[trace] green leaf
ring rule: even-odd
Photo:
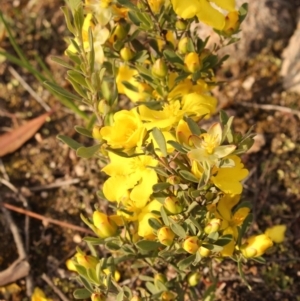
[[[166,190],[167,189],[172,186],[171,184],[166,182],[161,182],[163,183],[158,183],[154,185],[153,186],[152,188],[154,193],[155,193]]]
[[[92,133],[92,131],[86,128],[79,126],[75,126],[74,128],[76,132],[84,136],[91,138],[93,138]]]
[[[143,275],[139,275],[139,279],[143,281],[148,281],[153,282],[154,280],[154,278],[149,276]]]
[[[239,12],[239,22],[242,23],[246,17],[248,13],[248,3],[245,3],[240,7]]]
[[[130,83],[126,81],[122,81],[122,83],[126,88],[135,92],[139,92],[138,88],[136,87]]]
[[[182,238],[185,238],[186,236],[186,232],[184,228],[181,225],[174,223],[173,222],[170,226],[171,230],[177,235]]]
[[[91,298],[89,297],[93,294],[91,292],[84,288],[78,288],[80,289],[75,289],[75,291],[73,293],[74,298],[77,299],[84,299]]]
[[[151,218],[148,220],[148,224],[155,230],[159,230],[162,226],[160,222],[156,219],[155,218]]]
[[[68,7],[64,6],[62,7],[61,8],[61,9],[64,15],[67,27],[69,31],[75,35],[76,33],[76,31],[73,25],[72,24],[71,19],[71,15],[70,15]]]
[[[248,288],[249,290],[253,290],[252,289],[250,285],[247,281],[245,277],[244,273],[242,269],[242,263],[240,259],[238,262],[238,271],[240,276],[244,283]]]
[[[241,246],[242,239],[244,236],[248,228],[252,222],[253,220],[253,214],[250,213],[245,219],[243,223],[241,228],[237,228],[239,229],[239,233],[237,245],[240,246]]]
[[[133,10],[135,10],[138,8],[129,0],[117,0],[118,3],[122,6],[124,6]]]
[[[156,127],[152,129],[152,134],[159,147],[159,148],[165,158],[168,154],[167,153],[166,141],[164,136],[161,131],[157,128]]]
[[[183,154],[185,154],[189,151],[185,149],[182,145],[175,141],[169,140],[166,142],[169,144],[173,147],[179,152]]]
[[[80,148],[81,146],[82,148],[82,144],[79,143],[73,139],[67,136],[63,135],[58,135],[57,138],[58,139],[62,141],[64,143],[68,145],[71,149],[76,150]]]
[[[71,9],[73,11],[78,8],[78,7],[81,2],[81,0],[66,0],[66,2]]]
[[[197,123],[192,119],[188,117],[184,117],[184,119],[187,123],[189,128],[194,135],[199,136],[201,133],[201,131]]]
[[[99,282],[99,279],[97,277],[96,270],[94,269],[89,268],[88,270],[87,268],[87,275],[91,283],[95,284],[96,286]]]
[[[112,251],[117,251],[121,249],[121,246],[113,242],[107,242],[105,245],[107,249],[108,249]]]
[[[79,276],[80,280],[86,289],[92,293],[93,293],[93,288],[91,284],[86,278],[81,275]]]
[[[169,217],[168,219],[167,213],[164,207],[162,206],[160,209],[161,216],[164,224],[167,226],[171,225],[170,224]]]
[[[161,245],[159,242],[145,240],[141,240],[136,243],[136,245],[139,249],[147,251],[150,251],[158,249]]]
[[[182,66],[184,65],[184,63],[182,59],[173,51],[169,49],[165,49],[167,50],[164,50],[163,54],[166,59],[173,64],[178,64]]]
[[[52,62],[53,61],[64,67],[69,69],[73,69],[74,67],[70,65],[64,60],[59,57],[53,56],[51,58]]]
[[[185,258],[177,263],[179,264],[177,265],[180,270],[184,270],[189,267],[193,263],[196,258],[196,255],[194,254],[192,255],[188,256],[190,257]]]
[[[214,241],[218,240],[219,236],[219,233],[217,232],[213,232],[209,234],[208,237],[210,239],[213,241]]]
[[[57,93],[60,95],[72,100],[76,100],[81,102],[81,98],[76,95],[71,93],[59,86],[55,83],[54,83],[47,81],[45,83],[44,81],[44,86],[48,89]]]
[[[84,237],[83,240],[90,243],[90,244],[95,245],[100,245],[105,243],[105,240],[101,238],[91,237]]]
[[[199,179],[198,179],[190,172],[186,170],[179,170],[179,173],[182,177],[190,182],[198,183],[199,181]]]
[[[76,152],[76,154],[78,157],[87,158],[91,158],[97,153],[98,153],[101,146],[102,145],[94,145],[90,147],[85,147],[83,146],[78,148]]]
[[[255,261],[262,264],[266,264],[266,260],[262,257],[252,257],[251,260]]]
[[[155,285],[151,282],[146,282],[145,284],[146,288],[150,291],[152,295],[156,294],[158,291],[158,290]]]
[[[68,72],[67,70],[68,78],[74,79],[72,80],[74,81],[82,86],[86,87],[84,88],[89,88],[89,86],[88,86],[86,81],[84,77],[80,72],[72,70],[69,70]]]
[[[75,80],[72,77],[68,76],[67,75],[67,79],[71,84],[74,89],[83,99],[87,99],[87,93],[85,89]]]
[[[224,246],[226,245],[233,240],[233,236],[229,234],[222,236],[214,243],[219,246]]]
[[[117,296],[116,299],[116,301],[123,301],[124,299],[124,292],[122,291],[120,291]]]

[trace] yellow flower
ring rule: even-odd
[[[182,98],[182,111],[187,115],[194,119],[196,122],[201,116],[205,115],[209,116],[215,112],[216,108],[217,102],[216,98],[213,97],[208,95],[196,93],[194,92],[195,93],[190,93],[186,95]],[[222,131],[219,126],[217,125],[214,127],[219,127],[218,130],[219,130],[221,135],[222,135]],[[196,88],[196,86],[193,86],[192,89]]]
[[[176,128],[176,139],[180,144],[188,146],[190,142],[189,141],[189,140],[192,135],[192,133],[187,123],[182,119],[181,119],[178,124]]]
[[[200,61],[198,54],[194,52],[190,52],[185,56],[184,63],[186,70],[191,73],[195,73],[195,72],[199,71],[202,66],[202,64]]]
[[[229,11],[235,11],[235,0],[189,0],[188,2],[184,0],[171,0],[174,10],[178,16],[182,18],[187,19],[197,16],[200,21],[219,30],[223,29],[225,25],[225,16],[217,9],[210,4],[216,5],[222,9]]]
[[[242,253],[246,258],[257,257],[258,257],[264,254],[267,249],[273,246],[273,243],[271,239],[265,234],[260,234],[262,235],[252,236],[247,239],[246,243],[240,249]]]
[[[46,297],[44,293],[40,288],[36,287],[34,290],[34,291],[31,297],[31,301],[52,301],[52,299]]]
[[[215,123],[208,129],[207,133],[204,133],[199,136],[192,136],[191,138],[193,143],[196,148],[188,152],[188,156],[192,161],[194,160],[200,162],[200,163],[205,161],[212,166],[217,163],[219,159],[227,156],[235,150],[236,146],[234,145],[221,145],[222,135],[222,129],[220,123]],[[230,177],[230,182],[232,179]]]
[[[77,272],[76,266],[74,265],[74,261],[72,259],[68,259],[65,263],[68,270],[72,271]]]
[[[169,74],[169,79],[168,83],[169,89],[168,100],[171,100],[180,98],[189,93],[192,91],[193,84],[191,80],[188,78],[187,78],[183,80],[178,83],[176,81],[177,76],[178,78],[178,74],[173,72]]]
[[[174,240],[175,236],[174,232],[168,227],[163,227],[159,229],[157,233],[157,237],[160,243],[166,246],[171,246]]]
[[[150,109],[144,105],[139,106],[139,111],[142,121],[146,121],[145,126],[148,130],[152,129],[155,127],[167,131],[173,126],[177,124],[182,117],[183,113],[180,109],[180,102],[178,101],[173,101],[168,104],[164,105],[163,109],[158,111]]]
[[[152,132],[151,132],[149,136],[148,142],[152,141],[154,146],[155,152],[159,157],[161,157],[163,156],[159,148],[158,144],[154,138]],[[168,131],[162,131],[162,133],[164,137],[166,142],[169,141],[175,141],[173,134]],[[174,146],[173,148],[170,144],[166,143],[167,151],[168,154],[172,153],[174,150]]]
[[[93,214],[93,223],[96,229],[95,233],[102,238],[106,238],[108,237],[115,236],[117,232],[118,228],[116,224],[110,217],[103,213],[98,211],[95,211]]]
[[[82,35],[83,45],[84,49],[88,51],[90,47],[89,43],[88,32],[90,27],[91,27],[93,31],[94,25],[94,24],[92,21],[93,15],[90,13],[85,17],[82,29]],[[70,44],[67,50],[73,53],[76,53],[77,51],[73,44]],[[79,41],[76,37],[75,42],[77,42],[79,45]]]
[[[231,155],[226,158],[233,161],[235,165],[232,167],[225,167],[225,166],[217,169],[217,173],[213,176],[211,177],[211,181],[221,190],[225,193],[234,195],[243,193],[242,192],[243,187],[240,181],[241,181],[248,176],[249,171],[243,167],[245,166],[241,163],[241,159],[237,156],[235,155]]]
[[[83,46],[84,50],[89,51],[91,47],[90,46],[88,34],[90,27],[92,30],[92,32],[94,40],[95,62],[101,65],[104,61],[104,52],[102,46],[106,41],[108,39],[109,35],[110,34],[108,29],[99,24],[95,26],[93,22],[92,21],[93,16],[90,12],[85,18],[82,29],[82,34]],[[77,51],[73,44],[70,44],[67,50],[73,53],[76,53]],[[79,40],[76,37],[75,41],[79,44]]]
[[[80,253],[76,253],[75,256],[78,264],[83,266],[87,269],[95,269],[99,261],[96,257],[89,255],[84,255]],[[76,269],[76,266],[75,267]]]
[[[157,183],[157,174],[153,168],[159,163],[150,156],[138,156],[130,158],[126,158],[115,155],[117,154],[110,153],[109,155],[111,162],[102,169],[107,174],[111,176],[104,184],[103,189],[104,194],[108,200],[121,202],[126,205],[127,200],[132,200],[137,208],[144,208],[149,198],[153,191],[152,186]]]
[[[222,31],[226,34],[230,36],[231,35],[234,33],[235,33],[239,26],[239,15],[238,11],[233,11],[228,13],[225,19],[225,25]]]
[[[139,212],[137,216],[138,224],[138,235],[145,238],[149,240],[153,240],[157,237],[154,235],[154,231],[153,229],[149,224],[149,219],[151,218],[158,219],[158,216],[151,212],[154,211],[160,211],[160,209],[162,205],[159,201],[155,200],[153,200],[144,208]]]
[[[100,133],[103,139],[107,141],[108,145],[113,148],[123,148],[126,152],[134,148],[141,146],[144,138],[146,134],[146,129],[143,124],[138,113],[135,108],[129,111],[125,110],[119,111],[114,114],[114,124],[111,126],[106,126],[101,129]]]
[[[149,5],[153,13],[154,12],[155,14],[159,13],[159,12],[165,1],[163,0],[148,0]]]
[[[186,238],[184,242],[183,241],[183,246],[182,246],[185,251],[191,254],[195,254],[198,250],[200,245],[200,242],[198,238],[199,237],[194,236]]]
[[[238,237],[238,227],[240,227],[243,223],[245,219],[248,215],[250,211],[250,209],[246,207],[239,208],[233,215],[232,210],[232,208],[238,203],[240,199],[240,195],[230,196],[232,195],[224,195],[220,200],[217,205],[216,217],[221,219],[222,221],[221,225],[220,230],[223,230],[223,235],[230,234],[234,236],[232,237],[236,240]]]
[[[96,25],[93,31],[94,44],[95,58],[95,62],[101,65],[103,64],[105,56],[104,55],[103,47],[102,46],[106,41],[108,38],[110,33],[108,29],[104,27],[103,27],[99,24],[97,25]]]
[[[118,74],[116,78],[117,88],[119,93],[124,94],[132,101],[134,102],[143,101],[150,97],[151,93],[151,87],[148,85],[137,80],[138,73],[137,70],[129,68],[128,66],[124,65],[123,65],[119,67]],[[130,89],[126,87],[123,83],[123,82],[127,82],[132,85],[135,90]]]
[[[267,229],[265,232],[266,235],[271,238],[272,241],[276,243],[281,243],[284,241],[286,229],[287,229],[286,225],[276,225],[272,227]]]
[[[86,0],[85,2],[87,10],[92,12],[94,16],[100,25],[103,26],[107,25],[112,18],[113,16],[113,10],[111,4],[112,0]]]

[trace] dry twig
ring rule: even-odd
[[[18,73],[13,67],[9,66],[8,69],[11,74],[16,78],[27,92],[43,107],[47,112],[51,111],[51,109],[37,93],[32,89]]]
[[[58,287],[56,287],[49,277],[44,273],[41,277],[53,290],[60,298],[63,301],[69,301],[69,300]]]
[[[24,214],[29,216],[43,221],[44,222],[51,223],[60,226],[64,228],[68,228],[73,230],[90,234],[94,234],[91,230],[83,228],[79,226],[74,225],[63,221],[60,221],[50,218],[44,216],[22,208],[17,207],[13,205],[5,203],[2,203],[2,206],[8,209],[19,213]]]
[[[261,104],[242,102],[237,103],[239,104],[246,107],[250,107],[257,108],[265,110],[273,110],[291,114],[296,115],[300,120],[300,111],[292,109],[291,108],[277,105],[265,104]]]

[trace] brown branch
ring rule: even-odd
[[[8,209],[34,218],[60,226],[64,228],[68,228],[76,231],[83,232],[90,234],[94,234],[91,230],[83,228],[79,226],[74,225],[63,221],[59,221],[51,218],[46,217],[31,211],[20,208],[10,204],[2,202],[2,206]]]
[[[60,298],[61,300],[65,301],[69,301],[69,300],[58,287],[56,287],[49,277],[44,273],[41,277],[53,290]]]
[[[273,110],[291,114],[296,115],[299,119],[300,117],[300,111],[292,109],[288,107],[276,105],[266,104],[260,104],[243,102],[239,102],[238,104],[246,107],[251,107],[266,110]]]

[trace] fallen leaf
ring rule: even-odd
[[[4,156],[15,151],[20,147],[35,134],[38,130],[45,122],[47,118],[47,117],[51,115],[52,111],[46,113],[27,122],[26,123],[10,132],[4,134],[0,136],[0,157]]]

